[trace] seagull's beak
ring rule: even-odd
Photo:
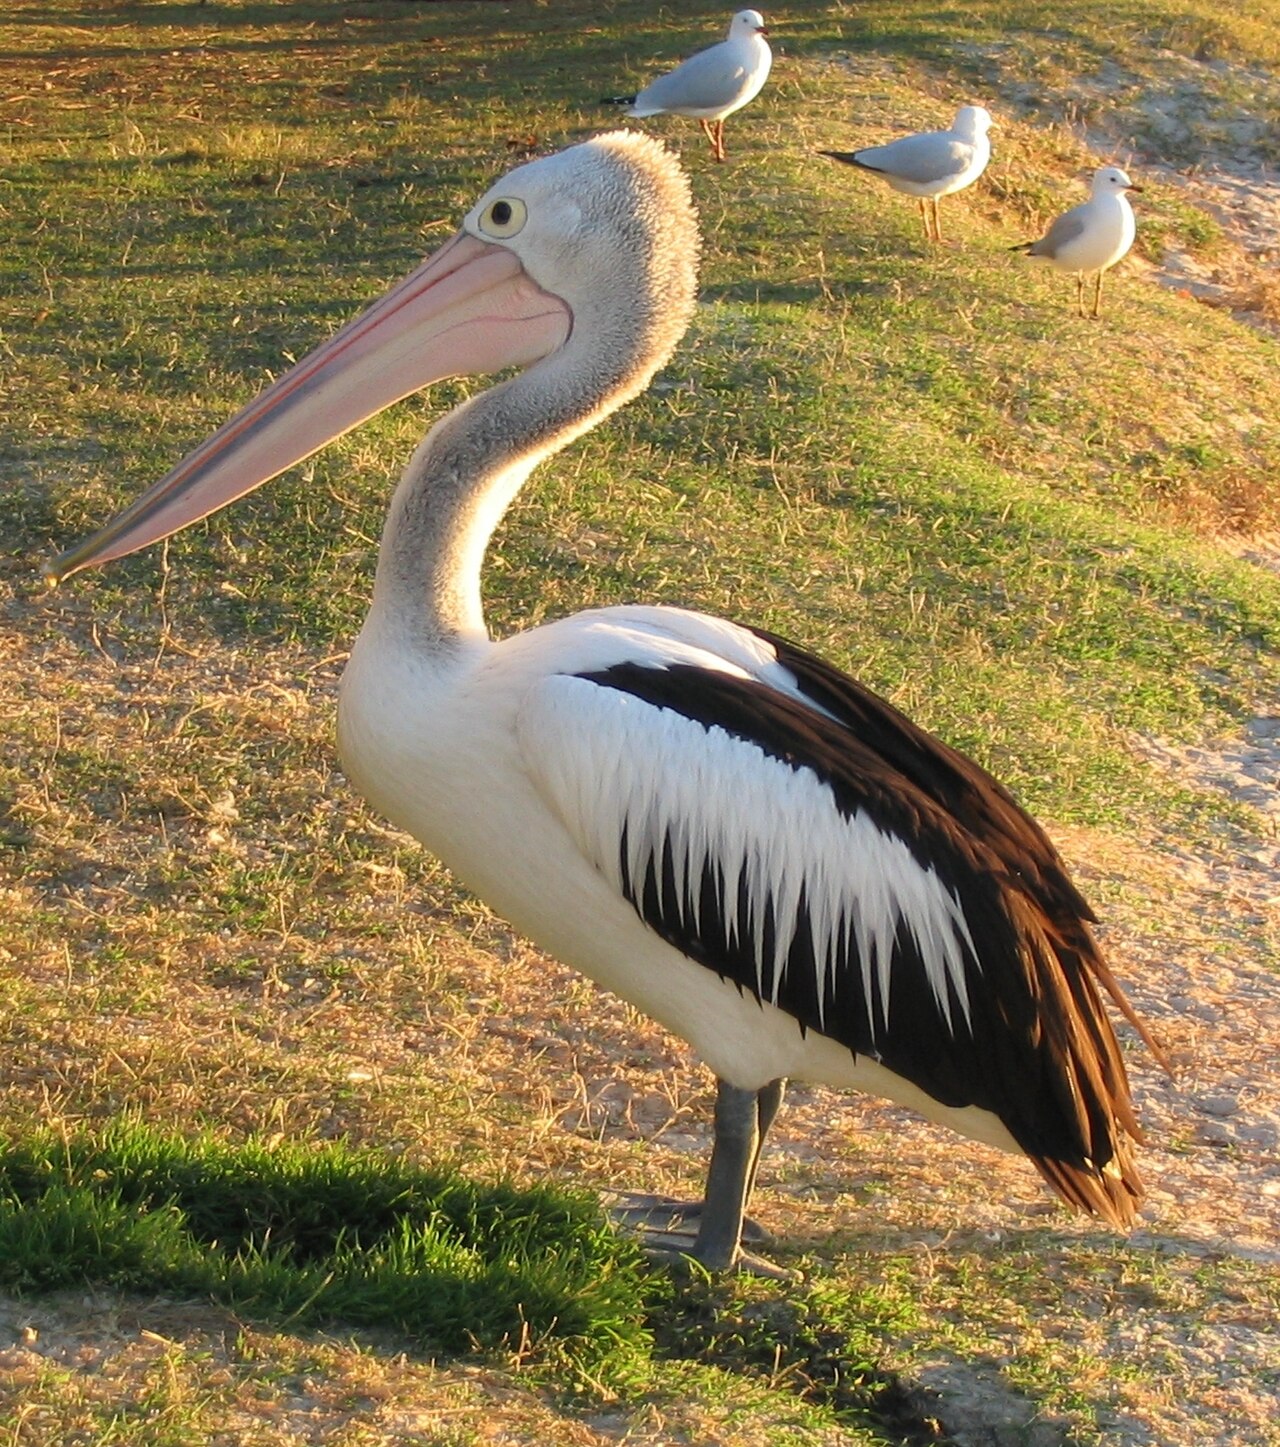
[[[1142,194],[1145,188],[1139,184],[1131,183],[1125,188],[1132,192]]]
[[[757,33],[767,37],[770,33],[769,28],[763,25],[757,28]]]
[[[45,576],[52,585],[84,568],[123,556],[168,536],[236,500],[399,399],[444,378],[530,364],[558,348],[569,335],[573,318],[566,303],[535,285],[513,252],[460,232],[391,291],[282,376],[101,530],[46,565]]]

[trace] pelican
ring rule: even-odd
[[[448,375],[521,369],[439,419],[413,455],[390,502],[369,613],[350,654],[339,697],[338,750],[351,780],[374,807],[420,840],[521,933],[690,1042],[719,1082],[705,1199],[678,1210],[688,1254],[714,1271],[735,1264],[762,1142],[789,1077],[884,1095],[979,1141],[1026,1154],[1062,1198],[1119,1226],[1131,1221],[1142,1190],[1132,1155],[1138,1132],[1121,1052],[1101,995],[1135,1019],[1091,934],[1092,916],[1043,831],[986,772],[830,664],[770,633],[676,607],[619,606],[587,611],[494,642],[479,599],[482,558],[495,527],[533,468],[642,390],[682,336],[694,307],[699,236],[686,177],[661,144],[633,133],[611,133],[517,168],[481,197],[450,241],[379,301],[282,376],[102,530],[48,565],[51,582],[148,545],[223,507],[399,398]]]
[[[767,80],[772,60],[764,19],[758,11],[747,9],[733,15],[726,39],[687,58],[672,71],[659,76],[637,95],[603,98],[602,104],[629,106],[629,114],[638,118],[667,113],[697,118],[710,144],[717,163],[726,161],[723,139],[724,119],[753,100]]]
[[[1019,244],[1013,248],[1034,258],[1048,260],[1061,269],[1075,274],[1077,309],[1079,317],[1099,318],[1104,272],[1121,260],[1131,248],[1136,234],[1136,222],[1127,192],[1142,192],[1142,187],[1134,184],[1123,169],[1115,167],[1103,167],[1096,170],[1092,180],[1090,200],[1074,207],[1055,219],[1044,236],[1033,242]],[[1084,300],[1084,280],[1087,273],[1096,274],[1092,310],[1086,315]]]
[[[966,188],[979,178],[990,160],[991,148],[988,132],[994,121],[983,106],[967,105],[959,110],[949,130],[911,134],[888,143],[851,152],[819,151],[821,155],[883,176],[893,190],[917,196],[927,240],[942,242],[938,198]]]

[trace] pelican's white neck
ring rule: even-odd
[[[618,375],[617,359],[608,367],[592,367],[571,345],[525,372],[482,393],[452,411],[432,428],[413,456],[394,494],[381,541],[370,623],[380,629],[392,628],[402,642],[432,651],[444,650],[456,642],[488,638],[481,599],[481,575],[486,548],[506,511],[535,467],[596,423],[645,382]]]
[[[440,651],[487,636],[479,594],[485,548],[507,509],[534,467],[643,390],[689,324],[696,293],[697,228],[687,181],[666,151],[646,138],[619,132],[522,168],[501,184],[527,193],[527,222],[509,243],[533,283],[558,303],[571,322],[562,343],[518,374],[488,389],[439,421],[416,452],[394,495],[381,545],[370,624],[405,648]],[[489,212],[482,207],[473,223],[478,227]],[[545,211],[541,231],[532,218]]]

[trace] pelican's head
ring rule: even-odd
[[[978,105],[966,105],[958,111],[952,128],[954,132],[975,139],[987,133],[994,123],[991,115],[985,107]]]
[[[503,247],[517,258],[527,279],[566,305],[575,331],[589,338],[598,354],[628,359],[644,354],[645,366],[637,391],[667,357],[688,325],[695,299],[699,234],[687,178],[667,148],[638,132],[618,131],[517,168],[489,190],[465,217],[461,230],[478,245]]]
[[[46,575],[51,583],[164,538],[242,496],[396,401],[443,378],[533,365],[591,344],[612,369],[601,396],[607,408],[642,389],[686,329],[695,298],[698,232],[688,184],[676,161],[660,144],[638,134],[619,131],[519,167],[487,192],[468,214],[459,233],[390,292],[284,374],[104,528],[48,565]]]
[[[1111,194],[1123,194],[1127,191],[1141,192],[1142,188],[1131,181],[1126,172],[1120,168],[1108,166],[1097,169],[1093,175],[1091,195],[1096,196]]]
[[[764,19],[760,12],[753,9],[747,9],[738,12],[732,17],[728,32],[728,39],[744,39],[757,34],[767,36],[768,32]]]

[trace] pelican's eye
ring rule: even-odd
[[[523,201],[517,198],[505,198],[492,201],[479,218],[479,227],[485,234],[500,238],[506,238],[516,235],[523,227],[527,218],[527,209]]]

